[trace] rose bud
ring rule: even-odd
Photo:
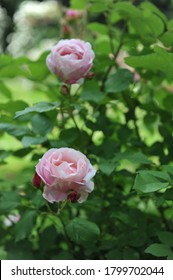
[[[40,189],[42,186],[42,181],[40,177],[37,173],[38,172],[35,172],[34,177],[32,181],[33,185],[37,188]]]
[[[44,189],[43,196],[47,201],[51,202],[56,202],[63,201],[69,199],[74,201],[77,200],[80,204],[87,199],[89,193],[93,191],[94,187],[94,183],[90,180],[95,176],[96,171],[93,167],[90,162],[84,154],[76,150],[69,148],[52,148],[43,155],[39,162],[36,166],[36,172],[42,179],[42,180],[46,186]],[[72,191],[72,194],[69,198],[69,195]]]
[[[64,40],[60,40],[57,45],[53,47],[51,52],[48,56],[46,60],[47,65],[50,71],[57,75],[62,81],[68,84],[80,83],[82,78],[84,78],[87,74],[93,65],[93,60],[95,56],[90,43],[77,39],[66,39]]]
[[[60,90],[61,93],[65,95],[68,95],[70,91],[69,86],[65,85],[61,85]]]
[[[93,79],[95,75],[94,72],[90,72],[87,74],[87,78],[90,80],[92,80]]]
[[[73,191],[69,193],[67,197],[67,199],[71,201],[72,203],[76,203],[80,197],[80,194],[78,192],[74,191]]]
[[[70,26],[66,24],[62,26],[62,32],[65,36],[69,36],[71,34],[71,30],[72,31]]]

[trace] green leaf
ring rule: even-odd
[[[108,176],[113,172],[118,165],[118,163],[113,160],[107,159],[100,159],[99,167],[100,171]]]
[[[47,141],[47,138],[45,137],[38,137],[24,136],[22,139],[22,144],[23,144],[25,148],[30,147],[32,145],[36,145],[41,144]]]
[[[139,56],[133,56],[125,58],[125,62],[129,65],[136,68],[141,68],[145,69],[150,70],[156,73],[157,72],[162,72],[169,78],[173,78],[173,53],[168,52],[165,50],[161,48],[157,48],[156,50],[155,48],[155,53]]]
[[[117,162],[118,161],[123,159],[124,160],[128,160],[133,163],[144,164],[150,164],[153,162],[147,158],[147,156],[140,152],[132,153],[128,152],[124,152],[122,153],[118,153],[115,158]]]
[[[32,247],[32,243],[26,240],[23,240],[19,242],[21,243],[12,242],[8,245],[10,245],[7,252],[8,252],[7,260],[35,260],[33,253]],[[14,240],[14,238],[12,239]]]
[[[8,214],[19,205],[20,201],[20,198],[18,194],[14,192],[4,192],[1,197],[0,200],[0,214]]]
[[[35,80],[42,81],[46,78],[46,76],[50,73],[47,66],[46,65],[45,61],[36,61],[28,63],[28,66],[30,74],[29,73],[28,78]]]
[[[90,11],[94,13],[98,13],[105,12],[106,9],[107,11],[107,5],[106,1],[98,0],[94,0],[90,6]]]
[[[4,248],[5,247],[0,246],[0,260],[5,260],[7,257],[7,253]]]
[[[70,239],[76,243],[81,245],[84,243],[93,241],[92,242],[99,238],[100,232],[99,228],[98,227],[95,223],[81,219],[82,218],[74,218],[66,227],[67,233]]]
[[[9,102],[5,103],[1,103],[0,106],[0,110],[1,112],[6,114],[7,112],[11,114],[12,115],[14,115],[16,111],[21,110],[23,110],[28,104],[25,102],[18,100],[20,101],[14,101],[10,100]]]
[[[15,117],[16,118],[17,118],[24,115],[35,112],[39,113],[48,112],[54,110],[58,108],[60,104],[59,102],[39,102],[41,103],[36,103],[34,106],[30,107],[26,107],[24,110],[16,112]]]
[[[148,253],[158,257],[162,257],[167,256],[171,253],[171,251],[170,247],[164,244],[155,243],[151,245],[145,249],[145,253]]]
[[[64,143],[70,144],[79,139],[80,135],[79,131],[75,128],[70,128],[68,129],[62,130],[59,137],[60,140],[66,142]]]
[[[13,153],[9,151],[0,150],[0,162],[3,162],[4,160],[5,159]]]
[[[106,259],[109,260],[118,260],[122,259],[122,252],[121,251],[117,249],[114,249],[110,251],[106,254]]]
[[[166,231],[162,231],[158,233],[159,240],[163,243],[168,246],[171,246],[172,248],[173,244],[173,233],[171,232]]]
[[[126,69],[118,69],[116,73],[108,77],[108,78],[105,84],[106,91],[109,93],[115,93],[124,91],[128,89],[130,84],[133,82],[133,73]]]
[[[100,103],[104,98],[104,96],[103,92],[100,91],[98,84],[95,80],[90,80],[92,81],[87,81],[85,82],[83,90],[80,97],[82,101],[91,101],[96,103]]]
[[[7,86],[1,81],[0,82],[0,93],[1,93],[7,97],[7,98],[11,98],[11,92]]]
[[[127,2],[120,3],[118,2],[115,6],[114,4],[114,9],[120,14],[122,18],[127,19],[128,19],[136,32],[143,40],[147,40],[154,41],[156,37],[163,33],[163,32],[165,28],[165,23],[163,19],[164,18],[160,16],[161,12],[160,13],[156,13],[157,9],[151,8],[151,6],[147,5],[143,5],[139,8],[126,1]]]
[[[87,0],[79,0],[81,1],[75,0],[70,0],[70,7],[73,9],[85,9],[88,3]]]
[[[2,68],[7,65],[11,64],[11,63],[13,59],[11,56],[2,54],[0,56],[0,64],[1,68]]]
[[[29,133],[30,131],[30,130],[27,126],[21,125],[16,125],[8,123],[0,123],[0,132],[6,132],[10,135],[17,137],[25,135]]]
[[[91,22],[93,23],[89,23],[87,26],[87,30],[88,29],[91,31],[99,33],[103,35],[104,34],[106,35],[108,32],[106,25],[96,22]]]
[[[52,123],[49,118],[45,115],[41,114],[38,114],[34,115],[31,119],[32,128],[33,132],[37,135],[45,135],[49,133],[52,129],[53,127]]]
[[[168,187],[170,183],[170,177],[167,173],[159,171],[155,171],[143,170],[141,171],[139,171],[135,179],[134,188],[135,189],[144,193],[148,193],[160,190],[161,189]]]
[[[15,236],[15,240],[18,241],[23,239],[27,237],[31,232],[35,224],[35,222],[37,215],[36,211],[32,210],[27,210],[23,215],[21,219],[15,226],[15,231],[14,229]]]
[[[170,188],[166,190],[163,196],[165,196],[163,197],[167,200],[173,201],[173,188]]]

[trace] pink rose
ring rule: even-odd
[[[79,10],[68,9],[67,11],[66,9],[66,19],[69,20],[75,20],[79,18],[83,15],[83,11]]]
[[[91,68],[93,64],[93,60],[95,56],[90,44],[90,43],[77,39],[67,39],[63,40],[60,40],[57,45],[53,47],[51,52],[48,56],[46,60],[47,65],[51,72],[55,73],[62,81],[68,84],[80,83],[80,79],[85,77]]]
[[[88,195],[94,189],[94,184],[90,179],[95,175],[96,171],[90,163],[86,156],[80,152],[70,148],[58,148],[60,149],[53,148],[46,152],[39,162],[36,166],[36,172],[46,186],[43,193],[43,197],[50,202],[57,202],[62,201],[68,199],[73,202],[77,201],[81,203],[87,199]]]

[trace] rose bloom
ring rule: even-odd
[[[46,185],[44,189],[43,196],[47,201],[51,202],[57,202],[69,199],[73,202],[77,201],[81,203],[87,199],[88,195],[94,189],[94,184],[90,179],[95,175],[96,171],[93,167],[90,162],[84,154],[71,148],[63,148],[55,149],[57,148],[52,148],[43,155],[39,162],[36,166],[36,173]]]
[[[81,79],[85,77],[93,65],[93,60],[95,56],[90,43],[77,39],[64,39],[66,40],[61,40],[53,47],[51,52],[48,56],[46,60],[47,65],[50,71],[57,75],[62,81],[68,84],[80,83]]]
[[[79,18],[83,15],[83,11],[79,10],[67,9],[66,12],[66,19],[69,20],[75,20]]]

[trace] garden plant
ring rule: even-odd
[[[150,1],[92,0],[71,0],[69,8],[60,4],[60,19],[51,37],[51,45],[34,58],[28,50],[22,55],[12,55],[8,49],[0,55],[0,109],[1,115],[0,132],[0,259],[80,259],[97,260],[124,259],[140,260],[149,259],[173,259],[173,91],[173,20]],[[42,19],[42,36],[49,37],[44,30],[49,23],[48,19]],[[40,41],[33,41],[38,51]]]

